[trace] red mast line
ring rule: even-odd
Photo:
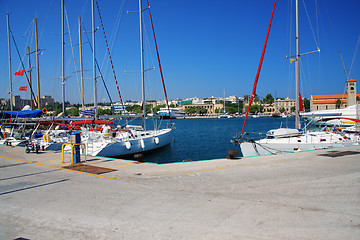
[[[251,97],[249,103],[245,118],[242,129],[241,134],[243,134],[243,133],[247,119],[249,113],[250,107],[254,97],[256,94],[256,89],[260,73],[262,65],[265,52],[269,35],[271,27],[273,16],[274,13],[277,0],[275,0],[271,16],[269,24],[265,41],[263,48],[263,49],[257,72],[257,74],[255,80]]]
[[[112,68],[113,73],[116,85],[120,100],[121,104],[123,108],[124,113],[125,113],[125,109],[121,95],[119,86],[117,80],[115,70],[111,56],[109,47],[105,32],[105,31],[99,8],[98,1],[96,1],[96,3],[98,11],[101,24],[105,40],[107,49],[109,56],[110,61]]]
[[[172,126],[172,123],[170,111],[168,102],[167,93],[166,89],[163,75],[162,70],[158,48],[156,39],[154,27],[151,13],[150,9],[149,0],[147,0],[148,7],[150,19],[152,27],[152,28],[154,39],[157,55],[157,56],[159,67],[160,72],[163,86],[165,96],[166,104],[168,109],[170,122]]]

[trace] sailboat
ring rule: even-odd
[[[145,83],[144,68],[143,45],[143,40],[142,31],[143,33],[142,14],[143,11],[141,1],[139,0],[140,37],[140,52],[141,70],[140,68],[142,87],[142,106],[143,112],[141,116],[142,120],[142,126],[126,125],[122,127],[119,126],[112,128],[104,124],[101,132],[95,132],[88,129],[82,128],[82,142],[86,144],[88,154],[94,156],[119,157],[128,156],[132,156],[146,152],[153,151],[163,147],[171,143],[173,130],[172,126],[162,129],[156,129],[151,130],[147,129],[145,115],[145,107],[146,103],[145,94]],[[126,118],[133,117],[129,115],[124,117]],[[150,11],[149,5],[147,8]],[[95,95],[95,102],[96,100],[96,94]],[[161,66],[159,66],[159,67],[161,71]],[[96,89],[93,91],[96,93]],[[165,92],[165,98],[166,96],[166,90]],[[75,126],[77,123],[73,123]]]
[[[246,118],[245,119],[244,125],[241,133],[233,140],[231,142],[240,147],[241,152],[244,157],[251,156],[290,153],[307,150],[326,149],[331,148],[344,147],[354,145],[358,145],[360,140],[359,135],[355,134],[346,134],[333,131],[309,131],[301,129],[300,118],[300,62],[299,39],[299,0],[296,0],[296,63],[295,67],[296,75],[296,107],[295,112],[296,116],[295,121],[295,129],[281,128],[268,131],[265,139],[255,140],[252,139],[248,140],[242,139],[248,135],[243,132],[245,126]],[[260,63],[255,82],[252,97],[255,95],[257,81],[261,67]],[[267,36],[262,55],[261,62],[262,63],[271,24],[270,20]],[[273,11],[274,12],[276,2],[275,0]],[[252,98],[251,100],[248,108],[250,108]]]

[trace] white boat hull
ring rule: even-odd
[[[86,142],[85,144],[87,148],[87,154],[92,156],[115,157],[130,156],[135,154],[149,152],[163,147],[171,143],[172,136],[171,138],[172,129],[163,129],[156,132],[158,134],[153,134],[147,135],[143,137],[134,139],[121,140],[107,143],[105,142]]]
[[[335,148],[355,145],[359,145],[359,136],[354,134],[350,134],[346,135],[336,133],[324,132],[323,133],[311,134],[311,133],[303,135],[296,137],[282,138],[266,139],[262,139],[258,141],[246,142],[240,143],[241,154],[245,157],[265,155],[276,154],[292,153],[300,151],[304,151]]]

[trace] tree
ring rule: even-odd
[[[292,106],[290,110],[292,111],[290,112],[294,112],[296,108],[295,106]]]
[[[341,100],[339,99],[337,99],[336,104],[336,109],[340,109],[341,105]]]
[[[254,104],[252,104],[250,108],[250,113],[255,113],[260,112],[261,108],[260,109],[260,105]]]
[[[310,111],[310,100],[306,98],[304,98],[303,103],[304,103],[305,111]]]
[[[111,109],[103,109],[99,108],[98,111],[98,115],[111,115],[112,114]]]
[[[282,113],[286,111],[287,110],[283,107],[278,110]]]
[[[264,100],[264,103],[271,104],[274,102],[274,99],[272,95],[271,94],[267,94]]]
[[[77,108],[71,108],[70,111],[70,115],[75,116],[79,116],[79,109]]]
[[[202,115],[207,113],[207,109],[199,106],[192,106],[190,107],[185,109],[185,111],[187,115],[200,114]]]

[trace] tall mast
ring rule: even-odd
[[[64,0],[61,0],[61,23],[62,35],[61,33],[62,39],[62,78],[61,76],[62,82],[62,107],[63,117],[65,117],[65,74],[64,53],[65,55],[64,48]]]
[[[92,16],[92,37],[93,55],[93,75],[94,93],[94,108],[95,110],[94,117],[97,118],[97,86],[96,73],[95,56],[95,25],[94,8],[94,0],[91,0]]]
[[[32,77],[31,70],[31,66],[30,47],[28,47],[28,53],[29,59],[28,57],[29,63],[29,76],[30,86],[32,89]],[[35,109],[34,108],[33,103],[33,97],[31,93],[30,94],[31,100],[30,104],[31,102],[30,106],[31,104],[31,110]]]
[[[39,60],[38,49],[39,51],[38,44],[38,40],[37,23],[37,18],[34,19],[35,27],[35,34],[36,50],[36,60],[37,76],[37,82],[38,94],[37,98],[38,100],[38,109],[41,109],[41,105],[40,92],[40,83],[39,66]]]
[[[146,113],[145,108],[146,104],[145,99],[145,89],[144,72],[144,68],[143,49],[143,45],[142,26],[142,9],[141,0],[139,0],[139,13],[140,31],[140,43],[141,61],[141,68],[140,73],[141,71],[142,90],[142,106],[143,110],[142,125],[143,129],[146,130],[145,113]]]
[[[81,81],[81,90],[82,108],[84,109],[85,104],[84,101],[84,90],[83,73],[83,69],[82,52],[82,45],[81,28],[81,18],[79,15],[78,19],[79,23],[79,45],[80,65]]]
[[[296,74],[296,97],[295,116],[296,116],[295,123],[295,128],[299,129],[301,128],[300,119],[300,112],[299,114],[300,108],[300,98],[299,100],[300,94],[300,59],[299,40],[299,0],[296,0],[296,64],[295,68]]]
[[[12,83],[12,78],[11,61],[11,56],[10,39],[10,28],[9,19],[9,15],[7,12],[6,16],[7,22],[7,26],[8,44],[8,55],[9,61],[9,74],[10,92],[10,106],[12,112],[13,110],[13,106]]]
[[[225,100],[225,87],[224,90],[224,115],[226,113]]]

